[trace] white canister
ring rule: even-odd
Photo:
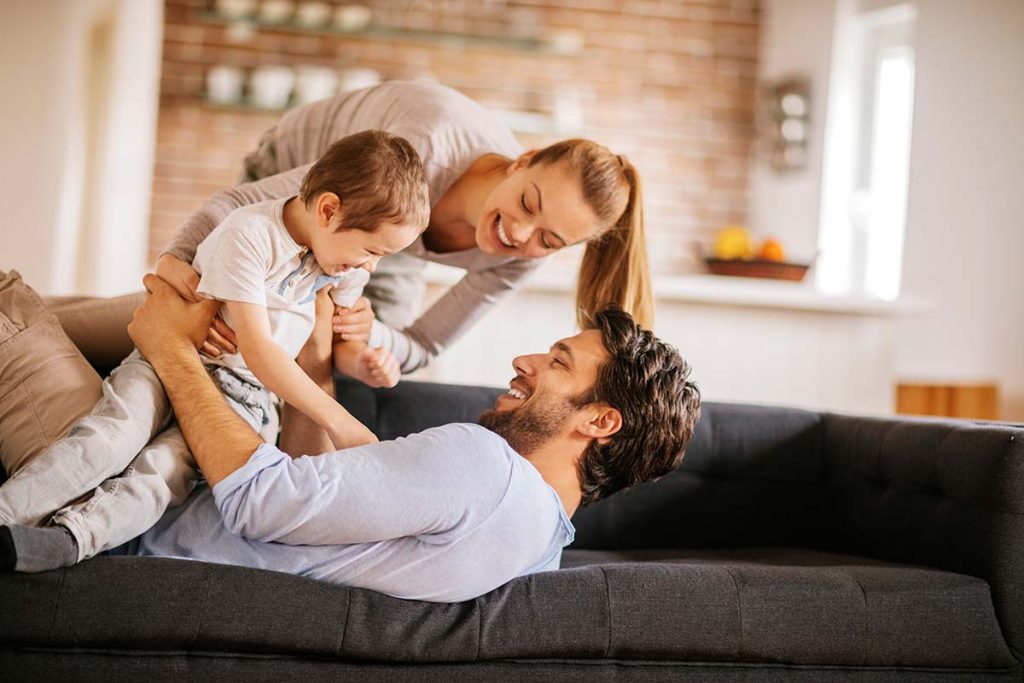
[[[295,10],[295,6],[293,0],[263,0],[260,9],[259,17],[263,22],[272,24],[283,23],[290,20]]]
[[[256,11],[256,0],[216,0],[215,6],[215,10],[217,14],[226,19],[233,20],[241,20],[249,17]]]
[[[296,103],[302,104],[334,96],[338,90],[338,77],[334,70],[326,67],[310,66],[304,66],[297,69],[295,88]]]
[[[261,108],[274,109],[281,109],[287,107],[294,84],[295,78],[294,72],[289,68],[281,66],[261,66],[254,70],[250,78],[250,88],[253,104]]]
[[[208,70],[206,76],[206,90],[207,98],[212,102],[219,104],[231,104],[238,103],[242,98],[242,92],[244,81],[244,74],[240,68],[224,65],[215,65]]]
[[[299,4],[296,14],[296,21],[301,25],[308,27],[318,27],[322,26],[330,21],[332,12],[332,6],[324,2],[317,0],[308,0]]]
[[[372,11],[368,6],[351,4],[338,6],[334,12],[334,24],[335,28],[342,31],[355,32],[364,30],[371,24],[372,18]]]
[[[373,69],[358,67],[356,68],[343,69],[340,73],[340,80],[338,89],[341,93],[373,86],[379,84],[381,81],[380,73]]]

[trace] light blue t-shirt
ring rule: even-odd
[[[180,507],[169,510],[157,525],[140,537],[137,554],[171,556],[282,571],[350,586],[367,588],[402,598],[450,602],[475,598],[521,575],[559,568],[562,548],[573,540],[574,530],[558,497],[536,469],[494,432],[475,424],[449,424],[399,439],[293,460],[274,446],[261,445],[246,464],[211,489],[203,485]]]

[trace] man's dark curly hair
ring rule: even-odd
[[[662,476],[675,468],[682,459],[700,415],[700,391],[689,379],[691,369],[676,350],[636,324],[631,316],[616,306],[608,306],[593,316],[590,327],[599,331],[610,358],[600,367],[597,380],[592,390],[576,398],[574,404],[578,406],[601,402],[618,409],[622,416],[622,428],[603,445],[594,440],[578,462],[577,468],[582,490],[581,506],[589,505],[613,493]]]

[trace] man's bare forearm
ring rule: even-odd
[[[255,431],[230,408],[207,373],[194,349],[183,346],[160,351],[156,357],[148,358],[161,380],[173,406],[178,423],[199,467],[212,487],[244,465],[263,442]]]

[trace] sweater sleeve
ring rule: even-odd
[[[251,183],[247,183],[219,191],[189,216],[178,228],[163,252],[168,253],[190,264],[194,258],[198,246],[213,230],[222,221],[235,209],[270,199],[288,198],[297,194],[309,165],[292,169]]]

